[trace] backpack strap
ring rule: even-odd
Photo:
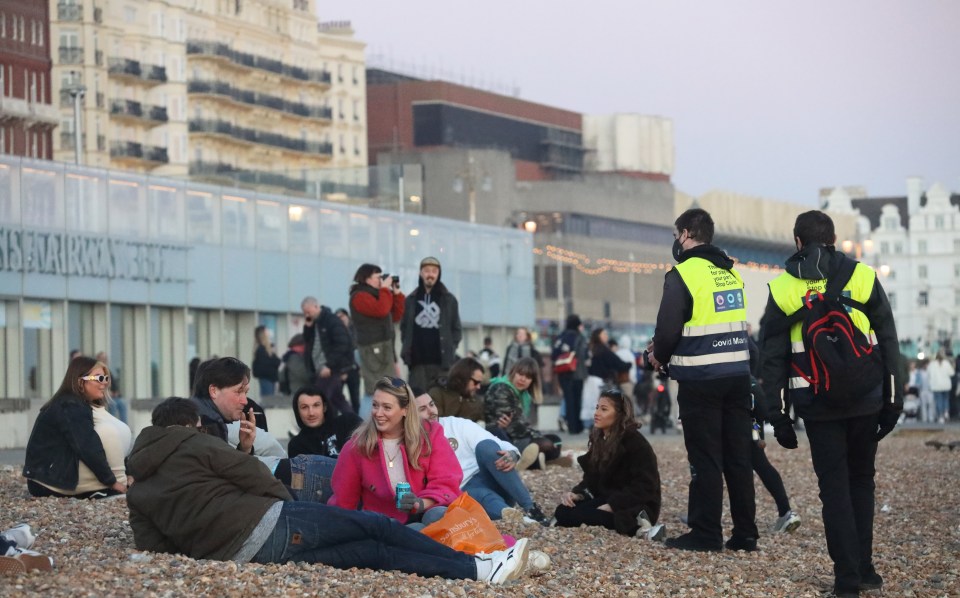
[[[825,290],[823,294],[825,299],[833,299],[863,312],[865,308],[864,304],[843,296],[842,291],[851,278],[858,262],[848,258],[843,260],[834,276],[829,279]],[[790,315],[768,324],[769,329],[766,334],[778,334],[789,329],[795,324],[803,320],[809,308],[804,304],[797,311]]]
[[[843,289],[852,277],[858,262],[852,259],[846,258],[841,262],[840,266],[834,276],[829,279],[824,294],[825,298],[836,300],[841,297]]]

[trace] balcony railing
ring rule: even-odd
[[[134,142],[113,141],[110,146],[110,154],[111,158],[132,158],[150,162],[165,163],[169,162],[168,154],[166,148],[154,146],[144,145]]]
[[[60,2],[57,6],[58,21],[82,21],[83,13],[83,8],[82,4]]]
[[[131,117],[159,123],[168,121],[168,113],[166,107],[151,105],[145,106],[139,102],[127,100],[115,100],[111,102],[111,115]]]
[[[188,81],[188,92],[223,96],[238,102],[253,105],[262,106],[303,117],[331,120],[332,116],[332,109],[324,106],[312,106],[297,102],[292,102],[278,97],[236,88],[227,83],[198,80]]]
[[[303,81],[330,85],[331,77],[329,71],[314,69],[307,69],[287,64],[277,60],[233,50],[227,44],[206,41],[188,40],[187,45],[187,55],[202,55],[220,57],[239,65],[275,73],[282,76]]]
[[[226,180],[234,184],[277,187],[304,192],[306,185],[306,180],[291,177],[281,174],[272,172],[242,169],[227,164],[201,161],[194,161],[189,164],[189,176],[200,178],[213,178],[221,180]]]
[[[225,121],[219,120],[191,119],[189,123],[189,131],[195,133],[204,133],[219,134],[250,143],[267,145],[304,153],[331,156],[333,152],[332,144],[328,143],[307,141],[264,131],[240,127]]]
[[[108,72],[111,76],[136,78],[148,82],[154,82],[163,83],[167,81],[167,76],[165,67],[154,65],[146,65],[142,64],[138,61],[124,58],[109,58]]]
[[[83,47],[67,46],[59,46],[59,62],[62,64],[82,64],[83,60]]]

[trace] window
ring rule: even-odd
[[[919,265],[918,268],[918,278],[923,279],[927,279],[927,276],[928,270],[926,265]]]
[[[918,243],[917,250],[918,254],[926,254],[927,252],[927,244],[926,240],[919,240]]]
[[[944,229],[945,223],[945,219],[944,215],[938,215],[934,217],[934,228],[940,230]]]
[[[955,306],[960,306],[960,290],[955,290]]]
[[[0,13],[0,38],[6,38],[6,17],[5,13]]]
[[[917,303],[921,307],[926,307],[928,304],[928,291],[919,291]]]
[[[956,278],[960,278],[960,264],[954,264],[954,277]]]
[[[889,242],[884,241],[880,243],[880,253],[881,255],[888,254],[889,252]]]
[[[901,242],[895,242],[894,247],[894,253],[899,255],[903,253],[903,246]]]
[[[954,254],[956,254],[960,253],[960,238],[955,238],[953,241]]]
[[[889,304],[892,310],[896,310],[896,293],[894,292],[888,292],[887,295]]]

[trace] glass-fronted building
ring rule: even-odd
[[[405,293],[416,287],[419,260],[431,254],[443,263],[442,280],[458,298],[466,335],[461,350],[481,347],[481,335],[491,329],[530,325],[534,321],[533,236],[517,229],[486,226],[431,217],[57,163],[0,156],[0,397],[8,399],[46,399],[62,379],[71,349],[91,355],[104,350],[120,383],[120,392],[129,400],[187,394],[190,359],[230,355],[250,363],[254,349],[253,328],[262,323],[272,330],[281,354],[290,336],[301,328],[299,305],[310,294],[331,308],[346,307],[353,274],[361,263],[371,262],[400,277]]]

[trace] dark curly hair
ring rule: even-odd
[[[633,405],[631,399],[619,390],[610,388],[602,391],[598,400],[607,399],[614,407],[617,414],[617,418],[613,425],[604,432],[594,427],[590,434],[588,445],[589,456],[591,464],[598,470],[608,465],[615,457],[625,436],[639,429],[640,425],[635,419]]]

